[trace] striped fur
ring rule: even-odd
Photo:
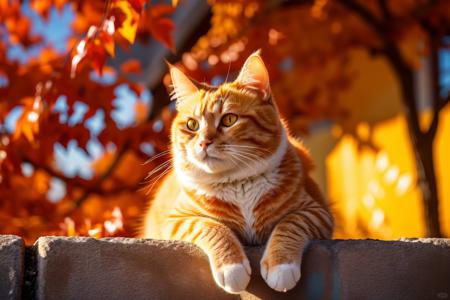
[[[143,237],[186,241],[196,244],[208,255],[215,282],[230,293],[237,293],[245,289],[250,279],[251,269],[242,245],[265,245],[265,251],[261,261],[261,274],[269,286],[278,291],[285,291],[293,288],[300,277],[301,256],[309,240],[330,238],[333,230],[333,220],[326,203],[316,184],[308,174],[312,167],[310,156],[301,143],[289,136],[270,94],[268,82],[258,82],[269,79],[266,74],[252,74],[252,70],[267,72],[257,52],[247,60],[242,72],[251,72],[239,76],[235,82],[206,88],[196,86],[184,77],[172,80],[187,86],[188,94],[180,88],[176,91],[184,96],[177,104],[178,113],[172,125],[172,144],[173,168],[162,181],[145,217]],[[238,121],[231,127],[220,126],[221,117],[228,112],[238,115]],[[189,117],[199,121],[199,130],[193,133],[185,126]],[[198,147],[204,139],[212,141],[206,151]],[[175,76],[185,76],[179,70]],[[238,79],[246,78],[245,83]]]

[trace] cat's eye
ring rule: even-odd
[[[228,113],[223,116],[221,120],[221,125],[226,126],[224,127],[229,127],[233,125],[237,121],[238,117],[237,115],[232,113]]]
[[[193,119],[189,119],[186,124],[187,128],[192,131],[197,131],[199,128],[199,124],[197,120]]]

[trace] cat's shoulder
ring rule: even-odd
[[[314,169],[314,163],[311,155],[308,148],[305,146],[302,140],[290,134],[288,134],[288,140],[290,144],[294,149],[296,152],[302,163],[303,168],[306,172],[307,173],[313,169]]]

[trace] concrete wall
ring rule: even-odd
[[[0,299],[20,299],[23,274],[24,252],[24,245],[22,240],[18,237],[10,235],[0,235]]]
[[[259,274],[259,262],[262,252],[262,248],[248,248],[247,252],[253,268],[252,280],[246,292],[239,295],[226,294],[214,284],[205,255],[197,248],[185,243],[121,238],[101,239],[85,238],[43,237],[38,240],[34,247],[25,252],[20,238],[12,236],[0,236],[0,299],[20,299],[21,291],[24,298],[48,299],[253,299],[438,299],[450,299],[450,239],[430,239],[391,241],[359,240],[338,241],[313,241],[304,256],[300,284],[293,290],[287,293],[278,293],[267,287]]]

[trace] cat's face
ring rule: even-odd
[[[195,85],[183,74],[178,69],[172,68],[171,73],[174,86],[174,97],[177,101],[177,107],[178,113],[172,126],[172,140],[175,158],[179,167],[192,174],[219,175],[229,176],[228,173],[238,171],[245,176],[251,176],[265,166],[278,149],[281,141],[282,128],[277,111],[271,97],[267,71],[258,53],[249,57],[236,81],[224,84],[218,87],[211,87]]]

